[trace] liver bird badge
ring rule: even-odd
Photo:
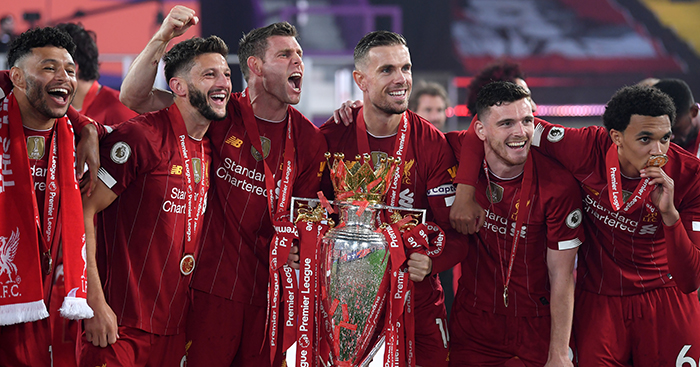
[[[19,228],[12,232],[9,238],[0,235],[0,277],[6,272],[10,281],[15,283],[16,279],[13,282],[12,274],[14,273],[16,278],[18,271],[14,261],[17,252],[19,241]]]

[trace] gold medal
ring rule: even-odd
[[[186,276],[192,273],[195,266],[195,260],[192,254],[187,254],[182,257],[182,258],[180,262],[180,269],[182,274]]]
[[[647,165],[647,167],[663,167],[668,161],[668,156],[664,154],[660,155],[652,155],[649,159]]]

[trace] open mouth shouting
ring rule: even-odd
[[[298,93],[302,92],[301,91],[302,80],[302,76],[301,72],[294,72],[289,76],[288,81],[288,83],[293,90]]]
[[[68,88],[64,87],[52,87],[47,90],[47,92],[51,100],[52,100],[56,103],[61,106],[65,106],[70,103],[70,99],[72,95],[72,91]]]
[[[212,101],[214,105],[219,106],[225,106],[227,102],[227,96],[231,93],[228,93],[224,90],[217,90],[209,93],[209,97]]]

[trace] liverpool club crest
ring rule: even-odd
[[[14,262],[19,243],[19,230],[18,228],[8,237],[0,236],[0,276],[7,274],[10,282],[18,282],[17,276],[18,270]],[[15,277],[13,280],[13,273]]]

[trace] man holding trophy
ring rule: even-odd
[[[352,77],[363,92],[363,107],[352,111],[352,119],[356,122],[348,126],[337,124],[331,119],[321,127],[331,152],[336,153],[336,163],[344,157],[364,156],[364,162],[370,162],[378,171],[386,161],[395,162],[395,174],[389,175],[385,204],[391,207],[414,208],[425,208],[427,221],[433,221],[442,228],[450,229],[448,215],[454,192],[451,175],[455,168],[454,156],[443,134],[427,121],[407,109],[412,83],[410,54],[403,36],[389,31],[375,31],[366,35],[357,45],[354,52],[355,70]],[[431,272],[432,261],[425,253],[409,251],[406,273],[391,273],[396,276],[413,280],[411,300],[414,325],[407,319],[407,329],[415,328],[415,348],[409,335],[405,345],[393,345],[391,341],[391,321],[386,325],[387,343],[386,355],[393,365],[413,364],[427,366],[447,366],[448,340],[443,291],[436,274],[422,279]],[[413,240],[407,233],[397,235],[411,244]],[[434,242],[445,241],[443,234],[430,238]],[[402,291],[400,284],[395,292],[390,292],[390,299]],[[425,228],[440,229],[429,223]],[[389,234],[388,241],[391,245],[393,237]],[[436,255],[428,249],[427,255]],[[410,350],[404,355],[404,346]],[[393,318],[387,312],[386,319]],[[325,188],[329,181],[324,179]],[[331,177],[338,173],[332,171]]]

